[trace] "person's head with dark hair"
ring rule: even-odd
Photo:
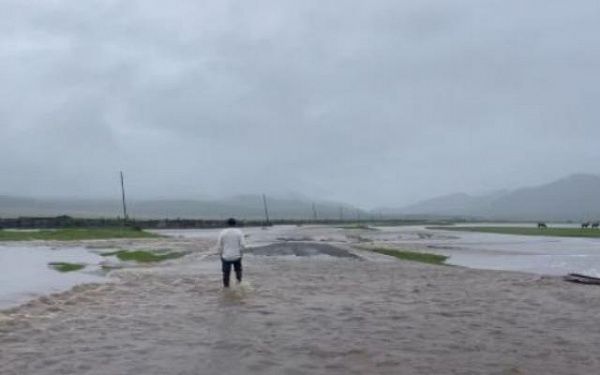
[[[227,225],[231,227],[232,227],[236,226],[237,222],[236,222],[235,218],[229,218],[227,221]]]

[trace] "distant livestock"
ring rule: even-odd
[[[581,226],[582,229],[589,228],[590,226],[590,222],[584,222],[586,223],[582,223]]]
[[[547,227],[546,223],[540,222],[537,225],[537,227],[540,229],[547,228]]]

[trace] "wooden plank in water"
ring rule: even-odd
[[[600,278],[585,275],[573,273],[570,273],[564,277],[564,280],[577,283],[596,285],[600,285]]]

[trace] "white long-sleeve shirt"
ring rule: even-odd
[[[244,235],[243,235],[242,231],[236,228],[228,228],[221,231],[219,235],[217,245],[219,254],[220,254],[222,259],[229,261],[234,261],[240,259],[242,256],[242,252],[245,247]]]

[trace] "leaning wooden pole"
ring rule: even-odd
[[[268,210],[266,196],[264,193],[262,196],[264,208],[265,215],[266,221],[266,225],[270,225],[269,215]]]
[[[313,221],[317,221],[318,217],[315,203],[313,201],[312,205],[313,219]]]
[[[128,218],[126,205],[126,201],[124,185],[124,175],[122,171],[120,173],[120,177],[122,194],[122,198],[123,218],[123,223],[125,224]]]

